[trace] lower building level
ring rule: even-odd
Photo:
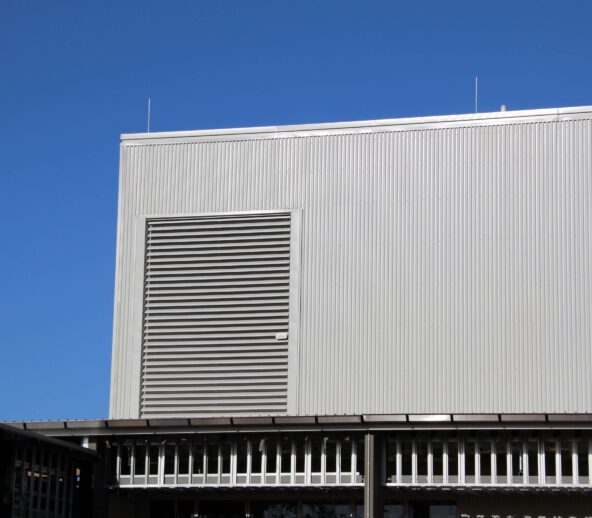
[[[145,492],[141,493],[119,492],[109,497],[110,517],[186,518],[364,518],[363,491],[331,490],[314,492],[306,491],[291,492],[286,490],[253,492],[237,489],[221,493],[203,491],[175,493],[171,492]],[[446,491],[417,491],[385,490],[382,510],[384,518],[464,518],[573,517],[582,518],[592,516],[592,498],[582,494],[540,494],[536,493],[494,494],[465,492],[453,493]]]
[[[585,416],[561,420],[528,416],[506,420],[481,417],[459,421],[431,416],[422,420],[344,416],[295,418],[175,419],[119,421],[79,421],[12,424],[74,446],[93,455],[83,460],[92,463],[92,477],[74,483],[73,496],[81,483],[87,489],[82,503],[61,514],[53,514],[44,507],[14,507],[12,517],[78,517],[77,509],[84,509],[84,516],[140,518],[276,518],[346,518],[560,517],[592,517],[592,422]],[[24,443],[17,446],[13,458],[19,475],[9,482],[14,491],[29,495],[36,493],[30,502],[47,501],[52,487],[51,479],[44,484],[35,481],[34,473],[60,473],[57,457],[35,455],[35,444]],[[41,468],[39,459],[49,460],[49,465]],[[52,480],[57,488],[59,475]]]

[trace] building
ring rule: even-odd
[[[110,417],[106,420],[21,424],[57,437],[83,440],[97,451],[102,478],[95,476],[95,512],[111,516],[190,517],[383,517],[446,518],[454,516],[592,516],[592,252],[592,107],[276,127],[122,135]]]
[[[96,452],[72,443],[44,436],[31,431],[22,430],[0,423],[0,516],[14,518],[29,517],[64,518],[89,516],[91,512],[92,492],[91,484],[93,468],[97,456]],[[29,428],[34,428],[34,424],[29,424]]]

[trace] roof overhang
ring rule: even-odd
[[[23,430],[32,431],[50,436],[87,436],[143,434],[216,433],[251,432],[287,432],[332,430],[336,431],[443,430],[492,430],[573,429],[592,429],[592,414],[585,414],[373,414],[351,415],[279,416],[251,416],[138,419],[72,420],[54,421],[15,422],[4,425]]]

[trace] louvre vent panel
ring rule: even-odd
[[[287,408],[288,368],[288,344],[275,338],[278,332],[288,332],[289,306],[291,218],[288,214],[252,214],[241,216],[226,216],[148,219],[146,230],[146,239],[141,413],[146,417],[218,415],[285,412]]]

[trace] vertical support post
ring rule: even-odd
[[[545,478],[544,445],[544,437],[539,437],[537,442],[538,446],[538,484],[542,486],[545,482]]]
[[[161,444],[159,446],[159,451],[158,474],[158,484],[162,486],[164,483],[165,477],[164,473],[165,463],[165,445]]]
[[[433,460],[434,462],[433,453],[432,442],[431,438],[427,438],[427,480],[429,485],[433,484]]]
[[[277,439],[276,450],[276,465],[275,484],[280,484],[281,482],[281,445],[282,447],[281,439]]]
[[[35,486],[36,462],[37,446],[33,446],[31,450],[31,466],[30,471],[31,475],[29,481],[28,488],[29,486],[29,503],[28,507],[31,511],[33,508],[33,498]]]
[[[24,505],[24,500],[26,493],[25,485],[27,480],[26,475],[28,468],[29,464],[26,462],[28,457],[27,453],[28,449],[27,447],[23,447],[21,451],[21,468],[22,466],[21,475],[21,509]],[[56,470],[56,475],[54,479],[54,486],[58,486],[58,482],[57,467]],[[59,457],[59,452],[55,452],[58,459]]]
[[[578,452],[577,444],[577,440],[574,438],[572,438],[571,445],[572,453],[571,457],[572,463],[572,484],[577,484],[579,480]]]
[[[222,455],[222,446],[221,441],[218,445],[217,462],[217,484],[220,485],[222,481],[223,462]]]
[[[352,439],[352,446],[351,444],[352,452],[352,457],[351,466],[352,470],[351,475],[351,479],[352,483],[356,483],[356,473],[358,470],[358,465],[357,444],[357,440]]]
[[[481,442],[477,439],[474,443],[475,453],[474,452],[475,483],[480,485],[481,481],[481,455],[480,448]]]
[[[415,437],[412,441],[412,484],[417,484],[418,482],[418,475],[417,477],[418,469],[417,440]]]
[[[135,480],[136,466],[136,455],[135,440],[129,447],[131,451],[130,470],[130,481],[131,485],[134,485]]]
[[[60,480],[62,473],[62,453],[59,451],[56,452],[57,457],[56,472],[55,494],[53,514],[58,517],[58,504],[60,493]]]
[[[513,464],[512,463],[512,459],[511,442],[508,438],[508,440],[506,440],[506,467],[507,483],[510,484],[514,482],[512,478],[512,474],[513,470],[512,468]]]
[[[69,491],[68,494],[68,507],[67,518],[71,518],[73,513],[73,497],[76,481],[75,483],[76,476],[76,472],[78,468],[76,463],[73,460],[70,465]]]
[[[72,461],[66,453],[64,463],[65,466],[64,471],[63,501],[62,502],[62,517],[68,518],[69,514],[69,495],[71,487],[71,481]]]
[[[188,470],[188,481],[189,485],[193,485],[193,466],[194,444],[190,442],[189,449]]]
[[[327,441],[327,437],[324,437],[322,441],[321,452],[321,484],[324,485],[326,484],[326,455]]]
[[[120,485],[121,481],[121,447],[119,444],[115,444],[117,445],[112,446],[117,448],[116,463],[116,480],[118,485]]]
[[[497,464],[496,445],[496,441],[492,439],[490,442],[490,447],[491,451],[490,456],[491,484],[497,484]]]
[[[589,484],[591,484],[592,486],[592,439],[589,439],[588,444],[588,476]]]
[[[381,436],[379,453],[379,466],[380,470],[379,475],[379,481],[381,486],[386,485],[387,475],[387,443],[386,438]]]
[[[522,484],[529,484],[529,470],[528,447],[528,443],[527,439],[524,439],[522,445],[522,469],[523,475],[522,480]]]
[[[292,484],[296,484],[296,467],[298,463],[298,445],[296,444],[296,440],[292,440],[292,454],[291,477],[290,479]]]
[[[365,436],[365,454],[364,479],[365,483],[364,488],[364,518],[383,518],[384,511],[382,501],[382,483],[380,475],[381,471],[381,461],[380,454],[382,451],[380,438],[375,432],[368,432]]]
[[[341,439],[336,440],[336,454],[335,452],[336,459],[335,464],[336,462],[336,483],[339,484],[341,483]]]
[[[238,451],[238,442],[236,438],[231,441],[230,456],[230,469],[231,473],[230,480],[230,485],[234,487],[237,483]]]
[[[106,440],[96,437],[89,442],[89,448],[97,451],[97,459],[88,467],[91,471],[86,474],[87,477],[92,477],[92,484],[89,480],[89,491],[92,496],[91,498],[92,502],[88,507],[92,510],[92,516],[96,517],[107,516],[108,512],[106,490],[106,483],[109,476],[107,469],[106,459],[110,452],[106,449]],[[58,475],[56,469],[56,477]]]
[[[458,440],[458,478],[460,484],[465,484],[465,440],[464,436]]]
[[[449,464],[448,445],[448,441],[446,437],[442,443],[442,464],[443,470],[442,468],[443,483],[448,485]]]
[[[562,476],[561,453],[561,444],[559,440],[555,440],[555,453],[556,475],[556,484],[562,484]]]
[[[264,439],[263,445],[263,449],[261,457],[261,483],[263,484],[267,484],[266,478],[267,476],[267,463],[268,447],[268,443],[267,439]]]
[[[396,441],[396,483],[401,485],[402,481],[402,455],[401,442],[398,438]]]
[[[253,441],[249,439],[247,442],[247,457],[246,462],[247,480],[247,484],[251,484],[252,461]]]
[[[44,465],[46,461],[47,451],[40,447],[39,451],[38,472],[39,475],[37,485],[37,494],[35,500],[35,504],[34,508],[35,514],[38,514],[41,509],[40,507],[41,501],[44,495],[43,488],[43,477]]]
[[[176,442],[174,445],[174,478],[173,478],[175,487],[178,483],[179,461],[179,457],[180,451],[179,446]]]

